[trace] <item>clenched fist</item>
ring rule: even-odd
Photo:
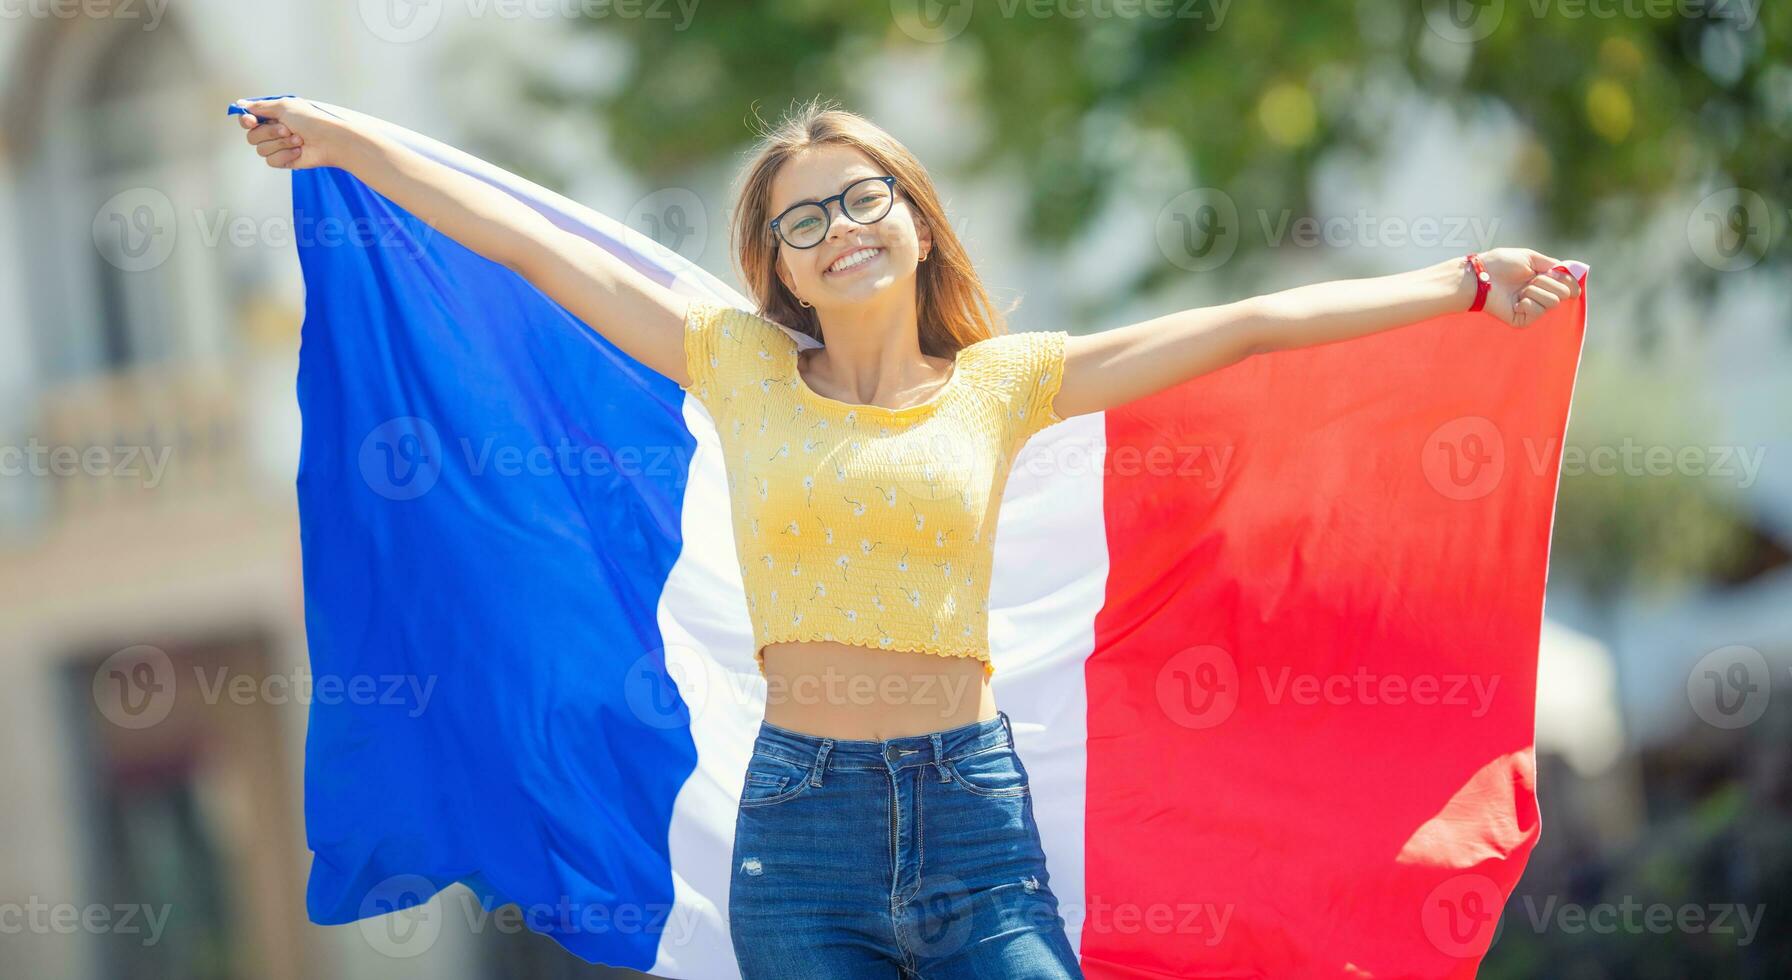
[[[1540,319],[1546,311],[1563,301],[1581,295],[1581,284],[1570,272],[1557,270],[1563,263],[1533,250],[1519,247],[1502,247],[1478,254],[1491,280],[1489,294],[1484,307],[1485,312],[1512,326],[1525,328]]]
[[[239,100],[236,104],[247,111],[237,117],[246,131],[246,139],[266,161],[269,166],[282,169],[297,169],[340,165],[341,143],[346,127],[344,120],[306,100],[297,98],[281,98],[262,101]]]

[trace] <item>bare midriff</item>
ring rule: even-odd
[[[879,740],[937,732],[998,717],[983,661],[972,657],[945,657],[921,652],[878,649],[830,641],[774,642],[764,647],[764,671],[767,682],[766,722],[793,731],[838,739]]]

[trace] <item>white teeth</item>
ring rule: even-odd
[[[854,252],[835,262],[827,271],[834,272],[845,271],[873,258],[882,251],[877,248],[866,248]]]

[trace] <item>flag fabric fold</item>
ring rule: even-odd
[[[1090,977],[1472,976],[1538,835],[1532,738],[1536,663],[1561,444],[1585,325],[1586,293],[1523,331],[1465,312],[1342,343],[1264,355],[1106,413],[1078,416],[1035,435],[1016,462],[1002,501],[990,602],[996,702],[1011,716],[1066,929]],[[304,775],[311,920],[347,924],[421,904],[459,882],[488,909],[516,902],[525,922],[585,959],[683,979],[737,976],[726,924],[734,813],[766,691],[754,665],[716,433],[703,407],[512,273],[434,231],[342,170],[293,171],[294,215],[317,231],[297,243],[307,293],[296,391],[304,425],[297,483],[309,656],[319,695],[311,703]],[[747,298],[676,253],[607,217],[424,136],[357,116],[425,155],[491,183],[684,296],[752,309]]]

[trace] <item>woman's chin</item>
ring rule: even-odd
[[[830,285],[827,291],[834,305],[847,306],[861,304],[878,299],[882,295],[898,285],[898,279],[888,274],[879,274],[874,277],[868,276],[851,281],[844,281]]]

